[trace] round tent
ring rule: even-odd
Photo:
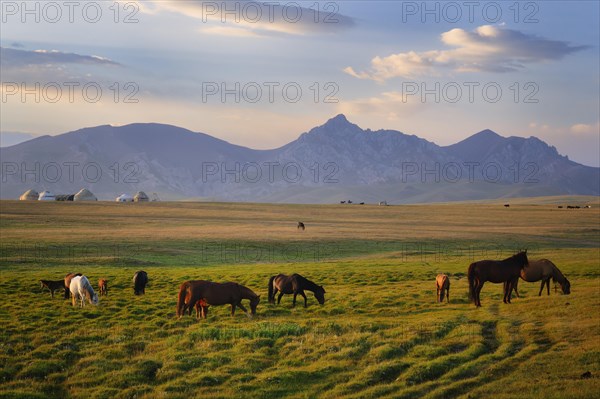
[[[56,199],[54,195],[49,191],[44,191],[39,195],[38,200],[41,201],[55,201]]]
[[[141,191],[139,191],[134,197],[134,201],[137,202],[145,202],[149,201],[149,197],[148,196],[145,192]]]
[[[28,200],[38,200],[39,196],[39,193],[36,191],[32,189],[28,190],[19,197],[19,200],[23,200],[21,201]]]
[[[95,195],[90,191],[84,188],[79,191],[74,197],[74,201],[97,201],[97,199]]]
[[[121,195],[114,200],[117,202],[132,202],[135,200],[130,195],[126,194],[123,194]]]

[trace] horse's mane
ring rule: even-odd
[[[94,291],[88,279],[86,277],[85,280],[83,275],[81,279],[80,277],[80,283],[85,290],[87,294],[89,300],[93,300],[92,299],[94,295]]]
[[[253,291],[249,288],[240,284],[237,284],[236,282],[236,284],[242,292],[243,292],[249,295],[250,297],[255,298],[259,296]]]
[[[319,285],[308,279],[298,274],[296,274],[296,278],[300,280],[305,284],[307,289],[312,290],[316,290],[320,288]]]

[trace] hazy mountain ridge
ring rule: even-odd
[[[600,169],[578,164],[559,154],[555,148],[536,138],[503,137],[490,130],[484,130],[458,143],[444,147],[415,136],[392,130],[364,130],[339,115],[281,147],[271,150],[257,150],[235,145],[208,135],[169,125],[155,124],[134,124],[118,127],[107,125],[82,129],[57,136],[44,136],[0,150],[2,165],[1,198],[15,198],[29,188],[48,189],[56,193],[73,193],[86,186],[101,199],[112,199],[122,192],[156,192],[162,199],[207,198],[218,200],[293,202],[336,202],[340,200],[375,202],[382,200],[398,203],[442,201],[565,194],[600,195]]]

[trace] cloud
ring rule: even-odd
[[[226,26],[211,26],[204,28],[200,29],[201,32],[206,34],[223,36],[236,37],[257,37],[262,35],[252,30],[248,29],[238,28]]]
[[[413,116],[424,109],[426,105],[420,101],[418,96],[409,96],[397,91],[382,92],[379,96],[355,99],[351,101],[342,101],[338,106],[337,112],[349,115],[372,115],[389,120],[397,120],[404,117]]]
[[[84,64],[103,65],[121,65],[109,59],[93,55],[82,55],[74,53],[67,53],[54,50],[38,50],[30,51],[0,47],[1,66],[6,67],[18,67],[38,65]]]
[[[201,31],[211,34],[219,34],[227,36],[241,36],[241,31],[254,32],[260,32],[262,36],[277,34],[305,35],[310,34],[331,33],[354,26],[354,20],[337,12],[337,3],[331,2],[323,6],[324,10],[318,10],[292,5],[299,3],[259,2],[248,0],[226,1],[205,1],[201,0],[169,1],[160,0],[145,3],[140,9],[144,12],[151,14],[156,14],[162,12],[171,12],[188,16],[197,20],[201,23],[208,25],[221,24],[221,27],[236,25],[235,31],[230,29],[201,29]]]
[[[599,122],[594,125],[590,124],[582,124],[584,123],[575,124],[570,127],[570,131],[575,134],[578,135],[585,135],[592,134],[599,135],[600,133],[600,122]]]
[[[350,75],[362,79],[369,79],[381,82],[396,77],[412,78],[418,76],[438,73],[439,69],[446,68],[456,72],[494,72],[498,73],[516,71],[523,68],[528,64],[558,60],[571,53],[588,48],[590,46],[573,46],[566,42],[546,39],[535,35],[526,34],[516,30],[507,29],[497,26],[483,25],[470,32],[462,29],[456,28],[441,34],[440,38],[443,44],[455,48],[448,50],[433,50],[422,52],[411,51],[382,57],[377,56],[371,60],[371,67],[369,71],[357,72],[350,66],[343,70]]]

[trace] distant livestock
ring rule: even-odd
[[[290,276],[283,274],[270,277],[268,288],[268,299],[270,303],[275,303],[275,293],[280,292],[276,302],[279,304],[281,299],[284,294],[293,294],[293,307],[295,307],[297,295],[301,295],[304,299],[304,307],[307,307],[307,298],[304,292],[304,290],[312,291],[319,304],[323,305],[325,301],[325,290],[322,286],[318,285],[304,277],[298,274],[294,274]]]
[[[99,279],[99,281],[98,283],[100,296],[106,296],[107,294],[108,284],[108,280],[104,279]]]
[[[444,294],[446,294],[446,298],[448,303],[449,303],[449,295],[450,281],[447,275],[445,274],[438,274],[436,278],[437,297],[437,301],[439,302],[443,302],[444,296]]]
[[[298,230],[300,230],[300,229],[304,231],[305,230],[305,226],[303,222],[298,222],[297,227]]]
[[[90,304],[97,305],[99,301],[98,296],[94,291],[86,276],[76,276],[71,279],[70,285],[70,289],[72,300],[72,305],[75,306],[77,301],[80,301],[80,307],[84,307],[86,299]]]
[[[59,280],[55,281],[49,280],[40,280],[42,290],[45,287],[49,289],[51,293],[52,298],[54,298],[54,292],[58,290],[64,290],[65,286],[64,284],[64,280]]]
[[[145,294],[145,288],[148,282],[148,277],[146,272],[144,271],[139,271],[134,274],[133,280],[134,288],[134,294],[136,295],[140,295]]]

